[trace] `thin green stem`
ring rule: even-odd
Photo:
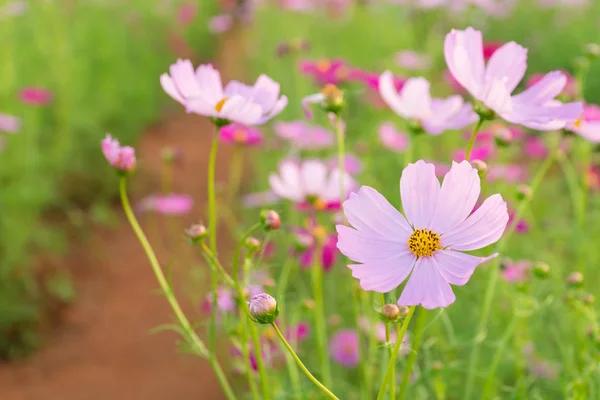
[[[235,281],[238,282],[240,277],[239,276],[239,262],[240,258],[241,250],[244,245],[246,240],[253,232],[261,227],[261,223],[256,223],[249,228],[244,234],[240,240],[234,252],[233,265],[232,270],[232,274]]]
[[[218,144],[218,126],[215,125],[215,132],[213,137],[209,159],[208,174],[208,195],[209,217],[209,228],[210,248],[212,253],[216,258],[217,248],[216,236],[217,228],[216,200],[215,183],[215,178],[216,160]],[[209,345],[210,351],[213,355],[216,350],[216,335],[217,293],[218,277],[215,270],[211,268],[211,292],[212,304],[209,325]]]
[[[214,254],[208,247],[205,243],[200,243],[200,247],[204,254],[212,270],[221,275],[224,281],[233,288],[236,288],[236,284],[232,277],[229,275],[220,262],[216,258]]]
[[[405,367],[401,384],[398,395],[398,399],[403,400],[407,391],[411,373],[414,365],[416,362],[422,341],[427,319],[427,313],[425,308],[421,308],[416,318],[416,325],[413,338],[411,341],[411,352],[409,356]]]
[[[122,176],[120,182],[120,196],[124,211],[132,228],[144,250],[161,289],[165,296],[185,334],[186,339],[200,356],[208,358],[223,389],[228,400],[235,400],[236,397],[218,361],[213,353],[209,353],[204,344],[198,336],[180,306],[172,290],[168,281],[161,268],[158,260],[146,236],[136,218],[131,207],[127,194],[127,176]]]
[[[338,168],[340,172],[340,205],[346,200],[345,175],[345,140],[344,133],[342,125],[343,123],[342,119],[338,115],[335,118],[335,129],[337,141],[338,157]],[[344,214],[344,221],[346,221],[346,218]]]
[[[497,258],[494,263],[490,268],[490,274],[484,295],[483,306],[477,333],[476,340],[471,350],[464,400],[468,400],[471,398],[478,361],[480,348],[481,343],[485,340],[486,330],[495,290],[500,271],[497,267]],[[531,202],[543,179],[556,157],[556,151],[552,151],[539,168],[531,183],[531,195],[524,198],[520,203],[514,216],[512,224],[508,228],[502,239],[497,243],[495,251],[500,253],[513,234],[518,223]]]
[[[395,365],[395,361],[391,366],[391,374],[390,387],[389,391],[390,395],[389,396],[391,400],[395,400],[395,391],[396,381],[395,376],[396,378]],[[400,324],[396,324],[396,338],[400,337],[401,332],[401,328],[402,328]]]
[[[271,398],[269,388],[268,375],[266,371],[261,350],[260,343],[260,339],[256,325],[253,322],[250,326],[250,330],[255,350],[255,355],[257,363],[258,370],[261,380],[261,386],[263,395],[263,399],[267,400]]]
[[[483,124],[484,120],[483,118],[480,118],[477,123],[473,131],[467,146],[465,156],[465,160],[470,161],[470,157],[474,143],[475,143],[476,137],[480,129]]]
[[[257,387],[254,377],[251,358],[250,357],[250,347],[248,342],[247,337],[248,324],[253,325],[255,324],[246,318],[240,318],[241,339],[240,337],[241,342],[242,350],[246,364],[248,381],[249,385],[252,395],[255,400],[261,400],[260,394]],[[260,348],[259,348],[254,351],[260,351]]]
[[[505,349],[508,342],[513,333],[516,326],[517,318],[514,314],[510,322],[505,331],[500,342],[492,359],[492,363],[484,386],[483,394],[481,398],[483,400],[491,398],[491,393],[496,372],[500,362],[505,356]]]
[[[272,326],[280,339],[282,343],[286,348],[289,353],[293,358],[296,362],[299,367],[308,378],[326,395],[330,398],[340,400],[330,390],[315,378],[305,366],[299,358],[293,349],[286,340],[279,329],[276,324],[272,323]]]
[[[412,306],[409,308],[409,312],[405,318],[399,331],[397,335],[392,355],[388,363],[387,369],[376,400],[383,400],[388,384],[389,384],[391,380],[393,385],[394,383],[392,380],[392,375],[397,356],[402,344],[404,336],[405,335],[413,315],[416,309],[416,306]]]
[[[315,319],[315,326],[317,345],[317,351],[321,368],[321,372],[325,385],[330,386],[332,382],[329,361],[327,346],[327,335],[325,323],[324,303],[323,294],[323,271],[321,261],[322,245],[318,244],[313,256],[314,257],[313,264],[310,269],[315,303],[314,315]]]

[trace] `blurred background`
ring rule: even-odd
[[[529,48],[528,74],[560,69],[574,73],[585,43],[600,42],[600,2],[595,0],[401,1],[368,0],[276,1],[158,0],[0,0],[0,26],[4,55],[1,60],[0,111],[0,387],[1,399],[165,399],[220,398],[209,368],[204,363],[180,356],[173,345],[174,334],[149,335],[149,330],[169,321],[169,312],[162,298],[152,293],[156,285],[137,242],[130,232],[116,203],[117,179],[108,168],[98,145],[108,131],[123,143],[136,146],[141,166],[132,191],[137,202],[160,187],[166,159],[172,161],[173,190],[192,196],[194,207],[167,220],[174,233],[203,216],[210,126],[202,118],[187,115],[160,89],[159,76],[179,57],[216,64],[226,77],[252,81],[262,72],[282,83],[282,90],[291,100],[281,119],[300,118],[300,97],[319,90],[312,80],[299,74],[300,60],[343,59],[347,64],[378,73],[389,68],[400,76],[414,75],[409,64],[396,61],[401,49],[425,54],[430,71],[445,71],[442,38],[450,29],[472,25],[484,31],[486,41],[502,43],[513,40]],[[189,265],[198,261],[163,235],[162,220],[144,219],[169,262],[185,261],[178,275],[185,281]],[[347,122],[355,132],[367,132],[385,111],[374,108],[351,114]],[[190,312],[200,315],[199,307],[204,291],[201,274],[184,287]],[[585,92],[588,102],[600,102],[600,67],[595,63],[588,74]],[[443,95],[453,91],[441,73],[428,75]],[[222,183],[228,178],[228,150],[223,151],[219,173]],[[254,182],[247,176],[247,189],[265,189],[265,182]],[[272,164],[251,163],[261,177]]]

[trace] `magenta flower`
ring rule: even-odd
[[[410,50],[405,50],[396,54],[395,59],[397,65],[407,70],[426,70],[430,68],[432,64],[432,57],[428,54],[424,53],[420,53]]]
[[[584,107],[583,115],[575,122],[568,125],[567,129],[578,134],[585,139],[593,143],[600,143],[600,107],[593,104],[586,104]]]
[[[302,150],[318,150],[331,147],[335,144],[335,137],[331,131],[320,126],[309,124],[303,121],[294,121],[290,122],[276,122],[273,126],[275,133],[280,137],[290,142],[295,149]]]
[[[356,68],[351,71],[350,76],[352,80],[360,82],[364,84],[365,86],[378,92],[380,92],[380,78],[382,74],[378,73],[369,72],[361,69]],[[389,80],[391,81],[396,92],[400,92],[406,83],[406,79],[396,76],[388,72],[390,76]]]
[[[402,153],[408,148],[410,141],[408,135],[402,132],[398,131],[393,123],[389,122],[384,122],[379,126],[378,133],[380,141],[383,145],[385,147],[393,151]]]
[[[300,251],[295,252],[299,260],[300,266],[306,269],[311,267],[314,262],[314,255],[317,248],[317,241],[321,241],[321,265],[324,271],[329,271],[336,262],[338,257],[337,238],[337,234],[328,234],[324,229],[313,222],[308,230],[303,228],[294,228],[293,231],[296,236],[296,242],[298,245],[302,244]]]
[[[332,60],[324,59],[320,59],[316,61],[308,61],[310,60],[301,61],[299,67],[301,72],[312,77],[319,86],[323,86],[327,84],[331,84],[338,85],[348,79],[350,75],[350,71],[345,61],[338,59]]]
[[[174,64],[170,66],[170,74],[163,74],[160,78],[161,85],[167,94],[186,107],[187,112],[246,125],[261,125],[278,114],[284,109],[288,101],[286,96],[279,97],[280,85],[265,75],[261,75],[252,87],[236,81],[231,81],[223,88],[221,81],[220,73],[210,65],[202,65],[194,72],[192,63],[188,60],[179,60]]]
[[[124,172],[132,171],[136,166],[135,150],[129,146],[121,146],[118,140],[112,138],[110,134],[107,134],[105,138],[101,143],[102,150],[105,157],[114,168]]]
[[[221,34],[226,32],[230,30],[233,24],[233,16],[229,14],[220,14],[222,15],[217,15],[209,19],[208,27],[209,31],[214,34]]]
[[[21,128],[21,120],[17,117],[6,114],[0,113],[0,131],[7,133],[17,133]]]
[[[360,341],[358,333],[354,330],[346,329],[337,332],[330,340],[329,350],[332,360],[337,363],[346,368],[353,368],[358,365],[360,353]]]
[[[449,129],[460,129],[476,121],[478,116],[473,112],[470,104],[465,104],[460,96],[452,96],[445,99],[436,99],[430,97],[430,84],[425,78],[411,78],[407,80],[402,90],[398,93],[395,88],[391,72],[387,71],[381,75],[379,84],[380,88],[380,94],[389,107],[397,114],[406,119],[418,122],[427,133],[438,135]]]
[[[140,211],[153,211],[165,215],[184,215],[190,212],[193,206],[193,200],[191,196],[184,194],[170,194],[168,195],[151,195],[142,200],[138,206]]]
[[[294,160],[287,159],[281,162],[279,166],[279,174],[272,173],[269,178],[272,191],[281,198],[287,199],[299,204],[309,205],[318,210],[332,209],[339,208],[339,204],[341,189],[340,184],[341,172],[337,169],[331,171],[326,164],[318,160],[307,160],[301,163]],[[355,188],[355,180],[347,173],[343,173],[344,189],[349,193]]]
[[[489,166],[488,165],[487,178],[488,181],[501,180],[505,181],[509,183],[514,183],[523,182],[527,180],[528,176],[526,169],[522,166],[517,164],[493,164]]]
[[[549,155],[549,151],[546,145],[542,139],[537,136],[529,136],[524,139],[523,150],[524,153],[527,157],[535,159],[544,159]]]
[[[263,136],[260,130],[240,124],[235,123],[221,127],[219,131],[219,140],[221,143],[241,145],[242,146],[256,146],[261,144],[263,140]]]
[[[354,155],[346,153],[344,159],[344,171],[350,175],[354,176],[361,172],[363,168],[363,166],[359,159],[354,156]],[[339,164],[338,157],[334,155],[329,161],[328,165],[330,169],[334,170],[338,168]]]
[[[29,87],[23,88],[20,92],[20,98],[23,103],[30,105],[38,106],[47,105],[51,102],[52,98],[52,93],[47,90],[43,88],[37,87]]]
[[[530,279],[531,275],[532,262],[528,260],[521,260],[517,261],[511,261],[504,265],[503,264],[502,274],[503,278],[509,283],[516,284],[520,284],[524,283]]]
[[[476,170],[467,161],[453,163],[441,186],[435,174],[434,166],[421,160],[404,168],[400,182],[400,194],[406,218],[401,214],[380,194],[373,188],[364,186],[342,204],[345,214],[352,227],[337,225],[338,236],[338,247],[342,253],[358,263],[348,265],[363,289],[383,293],[393,290],[408,278],[407,282],[398,301],[400,305],[420,305],[429,309],[448,306],[456,300],[450,285],[465,285],[478,265],[496,256],[478,257],[462,252],[483,248],[499,240],[505,229],[508,219],[507,205],[499,194],[491,195],[476,211],[471,213],[480,194],[480,179]]]
[[[525,234],[523,233],[528,233],[530,229],[529,224],[525,220],[521,218],[517,223],[515,227],[515,232],[518,233]],[[515,211],[511,209],[509,209],[509,217],[508,224],[511,225],[515,219],[516,215]]]
[[[479,146],[475,146],[472,150],[470,158],[473,160],[477,159],[478,160],[487,161],[493,155],[494,151],[493,145],[491,143],[487,143]],[[465,160],[465,156],[466,154],[465,149],[459,149],[454,152],[453,159],[459,162]]]
[[[181,4],[177,12],[177,22],[182,25],[188,25],[192,23],[196,15],[197,11],[197,7],[195,3],[189,2]]]
[[[582,103],[562,103],[554,98],[563,90],[567,82],[566,76],[560,71],[549,72],[535,85],[516,95],[511,95],[525,74],[527,63],[527,50],[514,42],[507,43],[494,52],[486,67],[484,63],[482,37],[481,32],[469,27],[465,31],[453,30],[445,37],[444,50],[446,62],[450,71],[454,77],[472,96],[505,120],[537,130],[554,130],[564,128],[568,123],[576,121],[582,112]]]

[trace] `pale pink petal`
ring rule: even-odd
[[[168,95],[178,102],[183,103],[186,101],[181,95],[174,84],[173,80],[169,75],[165,73],[160,76],[160,82],[163,89]]]
[[[453,30],[446,36],[444,44],[444,53],[446,62],[451,73],[458,82],[474,96],[478,99],[482,92],[484,74],[483,43],[481,32],[470,27],[463,31]]]
[[[407,134],[397,131],[393,123],[387,122],[382,124],[381,124],[378,130],[378,134],[381,142],[385,147],[391,150],[398,152],[405,152],[409,145],[409,138]]]
[[[409,164],[403,171],[400,182],[400,191],[403,208],[407,219],[415,228],[423,228],[429,226],[434,211],[438,201],[438,197],[440,190],[440,185],[435,173],[434,165],[420,160],[413,164]]]
[[[423,257],[418,259],[411,275],[398,301],[398,305],[411,306],[421,305],[427,309],[433,309],[441,307],[447,307],[455,301],[455,296],[450,286],[435,266],[432,257]]]
[[[451,284],[461,286],[467,283],[477,266],[489,260],[498,256],[498,252],[488,257],[479,257],[455,251],[445,250],[438,250],[432,257],[435,266],[444,279]]]
[[[306,160],[301,167],[301,184],[307,194],[314,195],[319,195],[322,188],[326,185],[328,174],[328,169],[326,165],[320,161],[316,160]],[[339,191],[338,193],[338,199],[339,197]]]
[[[546,74],[535,84],[519,94],[512,97],[516,101],[528,104],[537,104],[541,105],[553,99],[561,93],[567,83],[567,77],[562,71],[554,71]]]
[[[485,79],[490,81],[497,80],[503,81],[509,94],[514,90],[522,79],[527,68],[527,49],[514,42],[508,42],[494,52],[491,57],[488,63],[485,74]]]

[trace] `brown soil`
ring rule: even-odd
[[[116,209],[121,218],[117,228],[95,230],[89,240],[74,247],[65,263],[73,273],[78,295],[76,302],[63,313],[63,323],[46,338],[44,347],[30,359],[0,366],[0,399],[5,400],[112,400],[219,399],[224,398],[207,362],[197,357],[178,353],[176,347],[177,335],[171,332],[149,333],[152,328],[172,321],[170,310],[164,298],[156,293],[157,284],[140,245],[125,220],[121,211]],[[137,147],[140,169],[134,177],[134,202],[152,191],[159,191],[160,150],[165,146],[174,146],[182,151],[182,164],[177,167],[173,183],[174,191],[191,194],[195,200],[194,208],[189,217],[167,221],[177,234],[171,236],[169,252],[164,243],[164,232],[158,232],[151,216],[143,218],[142,225],[147,229],[150,241],[154,244],[162,263],[175,262],[174,282],[184,303],[182,282],[189,279],[189,267],[200,264],[178,235],[184,227],[203,214],[207,189],[206,174],[212,127],[206,119],[179,111],[145,133]],[[217,64],[225,68],[228,76],[237,75],[230,67],[239,68],[239,33],[232,33],[233,37],[225,38]],[[227,148],[220,148],[216,180],[226,181],[229,153]],[[188,302],[186,309],[193,319],[198,319],[198,303]],[[226,232],[221,228],[220,245],[228,240]],[[173,246],[178,246],[177,259],[173,259]]]

